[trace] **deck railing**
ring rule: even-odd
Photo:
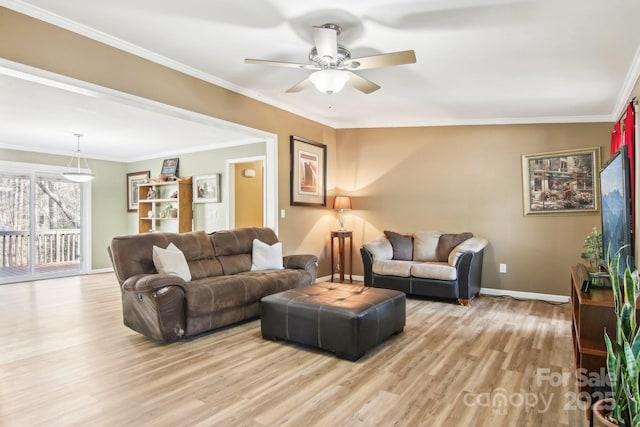
[[[36,264],[51,264],[72,261],[79,261],[80,255],[80,229],[58,229],[56,230],[40,230],[36,232],[35,241]],[[27,266],[29,263],[29,244],[30,236],[28,231],[0,231],[0,236],[2,239],[2,252],[0,253],[2,260],[2,267],[14,267]]]

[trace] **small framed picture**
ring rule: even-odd
[[[220,203],[220,174],[214,174],[198,176],[194,177],[194,187],[193,191],[194,195],[194,203],[204,203],[211,202]]]
[[[141,171],[139,172],[133,172],[127,174],[127,207],[129,212],[138,211],[139,194],[139,190],[138,185],[147,181],[150,177],[150,171]]]
[[[164,160],[161,171],[161,175],[165,175],[167,177],[177,177],[179,173],[179,158],[175,158],[169,159]]]

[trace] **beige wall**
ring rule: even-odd
[[[490,244],[485,253],[483,283],[484,287],[552,294],[569,294],[569,266],[578,262],[584,239],[593,226],[600,226],[599,214],[560,216],[524,216],[521,156],[527,154],[590,147],[601,147],[604,158],[608,158],[609,124],[553,124],[548,125],[476,126],[338,130],[337,169],[340,193],[352,195],[353,210],[347,217],[347,228],[354,230],[355,247],[380,235],[387,229],[400,232],[435,230],[450,232],[470,231],[489,240]],[[499,263],[507,263],[507,274],[498,274]],[[356,274],[362,274],[362,268],[360,262],[354,263]]]
[[[278,210],[285,209],[286,219],[279,219],[279,233],[286,253],[314,253],[320,256],[320,276],[329,275],[329,232],[338,227],[336,213],[329,208],[289,207],[289,135],[298,135],[327,145],[328,206],[337,190],[354,196],[354,209],[347,217],[347,226],[354,231],[354,247],[386,230],[409,231],[433,229],[455,232],[468,230],[489,239],[484,272],[485,287],[567,295],[569,287],[569,266],[578,262],[584,238],[593,226],[599,226],[599,215],[547,216],[523,216],[521,156],[525,154],[598,146],[602,147],[602,161],[607,159],[610,124],[490,126],[336,130],[134,56],[0,7],[0,57],[276,134],[278,138]],[[102,189],[124,199],[124,184]],[[497,274],[499,262],[508,264],[508,274]],[[361,262],[356,252],[355,274],[362,274]]]

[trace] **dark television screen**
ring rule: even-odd
[[[606,260],[608,251],[612,260],[617,251],[622,248],[620,262],[620,274],[628,265],[633,271],[634,267],[632,256],[633,252],[632,245],[632,233],[630,209],[631,205],[629,187],[629,162],[627,152],[627,147],[623,145],[607,162],[600,172],[600,184],[602,215],[602,224],[603,244]]]

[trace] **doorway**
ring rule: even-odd
[[[229,197],[228,221],[230,228],[251,227],[261,227],[266,226],[265,197],[265,158],[262,156],[249,158],[233,159],[227,161],[229,179],[227,193]]]

